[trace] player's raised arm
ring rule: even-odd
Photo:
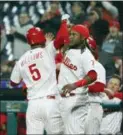
[[[68,28],[69,18],[70,16],[66,14],[62,16],[62,20],[60,28],[58,32],[54,41],[54,47],[57,49],[61,48],[63,45],[68,44],[69,44],[69,37]]]
[[[68,31],[69,27],[67,26],[68,22],[68,19],[69,15],[61,18],[64,20],[62,20],[60,28],[57,34],[55,39],[54,40],[54,35],[51,33],[47,33],[45,36],[46,42],[46,46],[47,50],[51,53],[49,54],[53,54],[51,55],[54,56],[56,55],[56,50],[62,48],[62,46],[70,44],[69,43],[69,36]]]

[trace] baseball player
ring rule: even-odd
[[[95,70],[95,59],[91,52],[90,51],[86,46],[86,40],[89,36],[89,32],[87,28],[85,26],[81,25],[76,25],[71,28],[70,37],[70,43],[67,49],[66,50],[63,62],[61,65],[59,77],[58,83],[59,81],[59,89],[60,89],[62,93],[62,97],[63,97],[60,104],[61,112],[65,126],[65,134],[83,134],[85,131],[84,126],[85,128],[85,123],[88,111],[88,103],[87,105],[88,99],[88,91],[86,85],[87,85],[93,82],[97,79],[97,74]]]
[[[106,72],[104,68],[101,63],[100,63],[97,61],[98,57],[97,49],[96,45],[96,41],[91,37],[90,36],[87,40],[88,44],[88,46],[90,49],[96,60],[95,65],[95,69],[97,73],[97,80],[92,84],[88,86],[89,96],[89,103],[90,101],[89,107],[88,114],[85,127],[85,134],[99,134],[100,130],[100,127],[103,115],[103,109],[101,105],[101,96],[103,91],[104,93],[104,90],[106,82]]]
[[[34,27],[28,30],[27,35],[26,35],[29,45],[31,46],[31,50],[27,51],[19,60],[16,64],[12,72],[11,77],[11,85],[14,86],[20,83],[22,79],[26,85],[27,89],[28,106],[26,114],[27,135],[28,134],[43,134],[44,128],[45,128],[48,134],[62,134],[63,130],[62,125],[63,127],[62,121],[60,117],[59,102],[59,94],[57,86],[56,75],[55,57],[56,49],[60,48],[64,41],[63,39],[64,35],[63,34],[62,38],[62,40],[58,34],[57,39],[52,42],[46,42],[46,39],[43,32],[40,28]],[[64,21],[61,25],[60,30],[62,30],[62,29],[66,24]]]
[[[116,133],[120,132],[120,130],[122,119],[122,111],[118,110],[115,110],[115,107],[113,111],[109,111],[108,113],[108,109],[105,114],[104,112],[104,116],[102,120],[100,130],[100,134],[118,134]],[[107,89],[106,87],[105,92],[108,96],[107,95],[107,99],[103,99],[103,102],[111,102],[115,104],[117,104],[121,102],[122,100],[122,95],[123,97],[122,93],[119,93],[118,91],[120,88],[121,81],[120,77],[116,76],[118,75],[113,75],[111,79],[109,80],[107,84]]]

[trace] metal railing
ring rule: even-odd
[[[0,112],[5,112],[7,115],[7,135],[17,135],[17,118],[15,114],[16,113],[20,112],[24,112],[25,114],[27,107],[27,102],[25,101],[0,101]]]

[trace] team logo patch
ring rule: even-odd
[[[76,71],[77,70],[77,66],[76,66],[72,64],[70,59],[67,57],[63,60],[64,65],[65,65],[69,68]]]

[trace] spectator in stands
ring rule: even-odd
[[[112,2],[107,1],[103,2],[105,1],[101,2],[95,2],[91,1],[90,4],[87,9],[87,13],[89,14],[88,20],[90,21],[88,22],[92,24],[92,27],[91,28],[93,37],[96,39],[97,43],[97,44],[101,46],[103,41],[108,33],[108,23],[109,23],[114,20],[117,20],[119,15],[117,7],[112,4]]]
[[[73,2],[72,5],[72,12],[71,23],[76,24],[81,24],[85,21],[86,17],[85,11],[84,10],[84,6],[82,2],[76,1],[77,2]]]
[[[44,29],[44,30],[46,33],[51,32],[54,34],[56,34],[59,28],[61,21],[61,14],[59,10],[59,2],[53,1],[52,1],[50,5],[50,7],[48,11],[45,11],[45,12],[41,18],[40,22],[37,23],[36,26],[41,28]]]
[[[0,44],[1,42],[0,47],[0,53],[2,51],[5,45],[6,39],[5,30],[3,26],[1,24],[0,29]]]
[[[87,14],[88,13],[92,12],[90,11],[93,10],[95,7],[96,9],[97,1],[90,1],[90,2],[86,10]]]
[[[103,19],[108,21],[110,24],[110,21],[115,20],[117,20],[119,15],[117,7],[113,5],[114,4],[110,1],[99,1],[101,2],[97,1],[90,1],[90,3],[88,7],[87,8],[87,13],[91,12],[91,10],[93,10],[95,8],[100,8],[100,9],[102,13],[102,17]]]
[[[10,75],[13,68],[15,64],[15,61],[17,60],[12,60],[14,61],[6,61],[3,63],[1,63],[1,77],[0,75],[1,79],[6,79],[10,78]]]
[[[91,5],[93,6],[89,7],[89,9],[87,19],[83,24],[89,28],[91,34],[96,41],[99,49],[100,48],[101,48],[102,43],[105,38],[107,35],[109,31],[108,32],[109,26],[109,25],[108,21],[104,20],[102,17],[102,11],[100,7],[101,6],[96,6],[97,4],[97,2],[93,2],[95,3]]]
[[[0,27],[0,44],[1,42],[0,47],[0,51],[1,59],[1,63],[5,60],[7,59],[6,48],[5,47],[7,43],[7,38],[4,26],[2,24]]]
[[[112,21],[110,24],[109,32],[107,36],[102,45],[102,47],[99,54],[100,54],[99,57],[100,55],[99,59],[102,64],[103,64],[106,69],[107,73],[107,77],[108,75],[109,77],[113,74],[116,73],[120,74],[121,77],[122,75],[121,71],[122,69],[122,61],[121,63],[122,55],[122,49],[123,51],[122,43],[123,45],[122,36],[123,35],[120,31],[120,25],[118,21]]]
[[[118,10],[116,6],[113,5],[111,1],[102,1],[101,3],[103,8],[102,13],[103,11],[103,19],[108,21],[109,23],[114,20],[117,20],[119,16]]]
[[[121,101],[123,97],[122,97],[123,94],[121,94],[121,96],[117,97],[119,96],[117,96],[119,92],[122,93],[120,92],[121,88],[121,79],[119,75],[115,74],[109,79],[109,81],[107,83],[107,88],[105,88],[105,92],[108,96],[110,98],[116,97],[121,99]]]
[[[111,110],[106,109],[106,113],[105,111],[101,126],[100,131],[101,134],[115,134],[120,132],[120,130],[122,119],[122,113],[120,109],[119,108],[117,109],[113,108],[112,110],[110,109]],[[109,101],[115,104],[118,103],[120,103],[122,101],[123,97],[123,93],[119,92],[121,84],[121,78],[117,75],[113,75],[110,80],[109,80],[107,84],[107,88],[105,88],[105,92],[107,95],[108,96],[107,99],[104,100],[107,101],[105,100]]]
[[[96,40],[98,47],[101,47],[103,41],[108,33],[108,29],[109,25],[107,21],[103,19],[102,18],[102,13],[99,8],[96,8],[92,10],[91,11],[88,15],[88,20],[90,24],[90,31],[94,39]]]
[[[116,55],[122,56],[122,39],[123,33],[120,32],[120,25],[118,21],[113,21],[110,23],[109,32],[109,33],[106,38],[104,42],[103,41],[102,50],[104,50],[106,52],[113,54],[116,56],[118,56]]]
[[[92,8],[90,12],[88,14],[88,20],[90,24],[91,25],[95,23],[96,20],[97,22],[97,20],[102,18],[102,13],[99,8]]]
[[[33,26],[30,20],[30,18],[27,12],[26,11],[24,12],[25,11],[22,12],[19,14],[19,18],[20,26],[12,26],[11,29],[11,34],[15,35],[14,36],[14,48],[13,46],[14,59],[19,59],[22,55],[23,54],[28,50],[31,48],[27,45],[25,35],[28,29],[32,27]]]

